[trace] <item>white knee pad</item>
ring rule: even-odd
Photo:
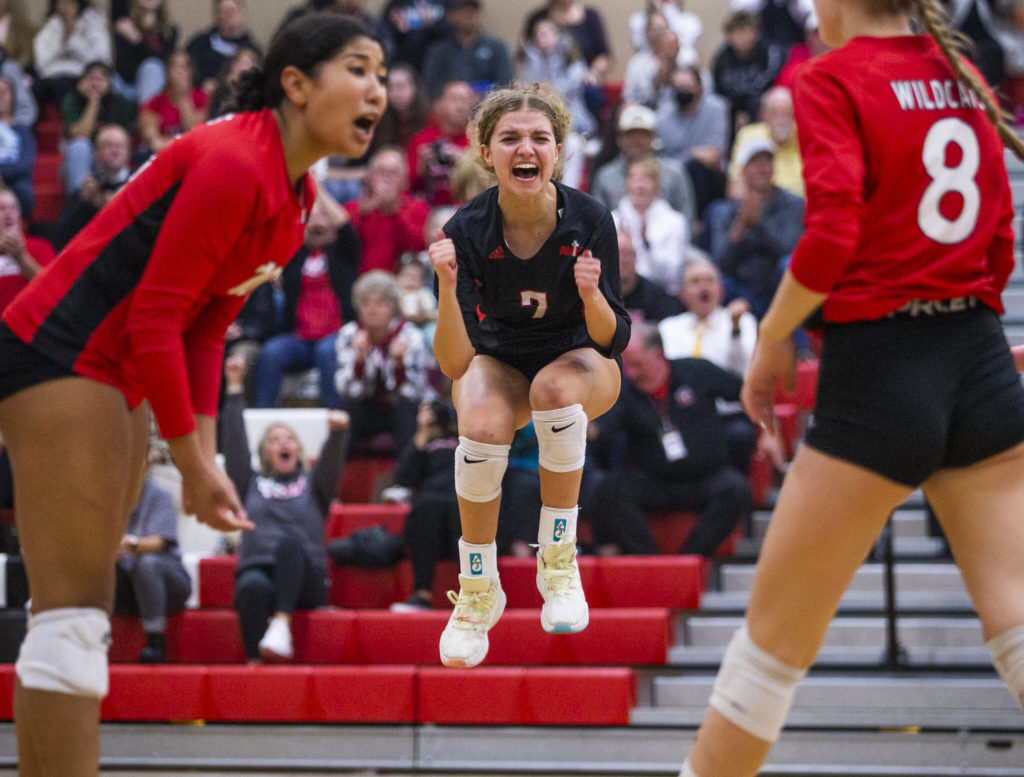
[[[476,442],[465,437],[459,436],[460,445],[456,448],[455,471],[455,490],[459,496],[469,501],[481,503],[492,501],[501,494],[501,483],[508,461],[509,445],[496,445]]]
[[[776,742],[783,726],[798,684],[807,671],[784,664],[751,642],[745,625],[735,632],[727,649],[712,691],[710,704],[732,722],[754,736],[767,742]]]
[[[1020,706],[1024,710],[1024,624],[1009,630],[987,642],[988,647],[992,655],[995,666],[1000,676],[1010,689]]]
[[[538,443],[540,465],[549,471],[559,473],[572,472],[583,467],[585,458],[586,438],[588,420],[580,404],[574,404],[568,407],[544,411],[533,411],[532,415]]]
[[[16,666],[17,677],[25,688],[57,692],[72,695],[101,699],[108,693],[108,650],[110,642],[110,624],[108,615],[103,610],[92,608],[62,608],[42,612],[30,618],[26,637],[21,646]]]

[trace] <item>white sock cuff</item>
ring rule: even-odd
[[[460,538],[458,543],[460,563],[460,572],[463,576],[478,578],[486,577],[496,581],[499,579],[497,565],[497,550],[495,542],[484,544],[469,543]]]
[[[688,757],[683,763],[678,777],[699,777],[690,765]]]
[[[540,512],[540,517],[538,533],[538,544],[545,545],[570,540],[575,541],[577,534],[578,507],[566,508],[554,508],[543,505]]]
[[[1019,647],[1024,648],[1024,624],[1010,629],[993,638],[986,643],[994,659],[1002,658],[1009,651],[1015,647]]]
[[[1020,707],[1024,710],[1024,625],[1011,628],[986,643],[992,656],[994,664],[1001,678],[1017,700]]]

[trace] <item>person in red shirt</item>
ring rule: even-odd
[[[414,135],[408,146],[409,170],[412,192],[423,195],[431,207],[453,204],[450,179],[461,152],[469,146],[467,131],[471,114],[478,98],[471,85],[464,81],[451,81],[444,85],[441,95],[435,102],[432,116],[426,127]]]
[[[180,51],[171,55],[166,66],[166,85],[164,89],[141,106],[139,112],[139,131],[144,147],[153,152],[157,152],[169,143],[176,135],[189,130],[206,119],[209,96],[203,91],[193,86],[194,69],[188,52]]]
[[[0,424],[17,484],[15,510],[32,596],[32,611],[16,667],[15,714],[21,773],[30,775],[97,776],[99,708],[107,689],[107,651],[114,565],[127,520],[141,488],[151,409],[182,476],[183,504],[202,522],[222,531],[252,528],[232,483],[215,462],[215,420],[225,333],[252,289],[277,275],[302,242],[304,218],[317,193],[306,170],[325,154],[363,155],[385,104],[383,47],[373,34],[352,20],[319,17],[298,21],[276,37],[262,72],[253,68],[242,75],[236,113],[197,127],[159,151],[5,310],[0,335]]]
[[[727,648],[696,743],[680,771],[684,777],[753,777],[779,735],[799,681],[813,661],[844,592],[893,510],[919,486],[937,513],[974,604],[997,670],[1024,707],[1024,534],[1020,529],[1020,506],[1024,500],[1024,393],[999,321],[1000,295],[1013,265],[1012,205],[1002,143],[1024,159],[1024,145],[1003,121],[994,98],[976,69],[963,60],[935,0],[815,0],[822,40],[835,49],[806,64],[796,79],[795,102],[807,195],[806,229],[761,327],[741,398],[751,419],[772,430],[774,394],[779,383],[794,385],[793,330],[823,303],[824,341],[814,417],[785,479],[758,562],[745,621]],[[913,35],[910,15],[918,17],[930,35]]]
[[[358,233],[362,246],[361,274],[373,270],[382,270],[394,273],[402,253],[426,250],[425,227],[430,208],[425,201],[408,193],[408,172],[403,151],[395,147],[379,149],[371,158],[367,174],[358,200],[346,203],[344,207]]]
[[[54,258],[54,250],[45,239],[26,235],[22,227],[22,216],[19,200],[12,190],[0,185],[0,313],[42,268],[51,263]]]

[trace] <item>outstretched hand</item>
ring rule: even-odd
[[[243,529],[253,529],[254,525],[250,522],[232,483],[225,473],[215,464],[211,463],[189,476],[183,474],[182,487],[182,499],[184,511],[195,516],[198,521],[207,525],[214,529],[227,532]]]
[[[749,370],[741,391],[741,399],[745,410],[751,420],[773,434],[777,433],[777,424],[774,412],[774,400],[777,388],[780,384],[788,394],[794,391],[796,382],[795,349],[791,337],[772,343],[760,340],[755,347]]]
[[[595,257],[590,250],[586,249],[577,257],[574,269],[575,281],[580,297],[585,300],[598,293],[598,285],[601,273],[601,260]]]
[[[457,276],[457,264],[455,248],[452,240],[446,237],[443,229],[438,229],[435,236],[435,242],[428,247],[428,254],[438,279],[439,288],[454,288]]]

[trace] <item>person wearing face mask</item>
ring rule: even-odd
[[[753,140],[769,140],[774,147],[774,165],[773,184],[800,197],[804,197],[803,167],[798,144],[791,91],[785,87],[774,87],[764,94],[761,102],[758,122],[743,127],[737,134],[729,167],[729,189],[732,196],[740,196],[743,192],[742,166],[738,162],[739,149]]]
[[[686,168],[693,182],[697,200],[697,212],[701,213],[708,204],[724,194],[725,180],[723,166],[729,139],[729,107],[719,95],[705,94],[699,68],[691,67],[674,71],[669,82],[671,88],[659,102],[655,131],[663,144],[662,154],[680,161]]]

